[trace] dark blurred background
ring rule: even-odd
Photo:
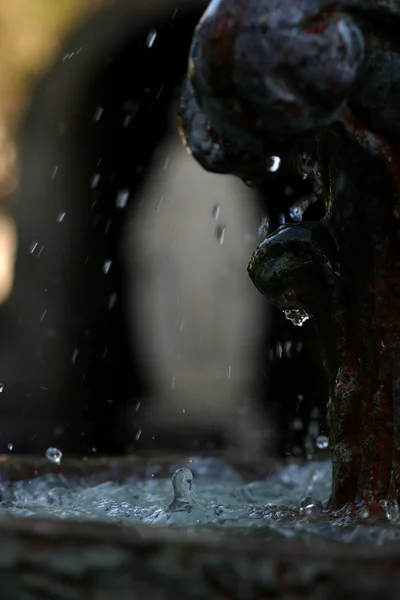
[[[0,31],[8,31],[9,44],[0,52],[0,66],[6,72],[0,87],[0,191],[4,206],[0,234],[4,265],[0,265],[0,294],[5,300],[0,309],[0,452],[44,452],[48,446],[83,455],[147,451],[161,452],[223,449],[249,459],[269,452],[280,455],[313,456],[317,436],[326,432],[325,419],[327,388],[318,341],[312,321],[296,328],[260,296],[247,277],[246,266],[252,251],[267,233],[285,222],[323,217],[323,207],[313,198],[311,181],[297,177],[273,180],[257,191],[232,178],[206,174],[186,153],[177,134],[176,111],[192,32],[204,8],[204,3],[110,1],[93,3],[35,0],[35,8],[20,0],[0,8]],[[18,245],[13,291],[8,295],[12,275],[14,236],[11,215],[17,232]]]

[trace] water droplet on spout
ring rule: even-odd
[[[310,316],[307,312],[301,309],[287,309],[283,311],[286,319],[292,322],[294,325],[299,327],[304,325],[305,322],[309,320]]]

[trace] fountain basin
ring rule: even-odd
[[[397,597],[400,584],[400,544],[389,543],[382,546],[369,542],[350,544],[314,539],[310,542],[299,539],[277,540],[270,544],[256,533],[245,536],[231,528],[219,528],[218,532],[198,533],[195,529],[139,525],[132,526],[104,523],[65,521],[52,518],[22,518],[11,515],[4,510],[0,520],[0,582],[5,598],[100,599],[122,599],[136,597],[174,598],[179,594],[188,599],[253,598],[328,599],[359,594],[368,599]],[[87,481],[88,485],[111,480],[122,484],[127,478],[141,480],[152,475],[156,478],[169,477],[177,467],[187,464],[190,459],[186,456],[117,458],[113,459],[65,460],[58,467],[41,458],[1,456],[2,481],[32,481],[47,474],[60,474],[72,480]],[[232,464],[216,460],[223,472],[231,467],[247,482],[276,474],[287,466],[271,460],[260,465]],[[193,467],[196,482],[202,478]]]

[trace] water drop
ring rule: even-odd
[[[117,295],[116,293],[112,293],[109,298],[108,305],[108,309],[111,310],[115,307],[117,299]]]
[[[95,117],[93,117],[95,121],[99,121],[103,113],[103,109],[104,110],[102,106],[98,106],[95,111],[94,116]]]
[[[323,435],[319,435],[316,440],[316,444],[317,448],[322,449],[322,450],[327,449],[329,445],[329,441],[327,436]]]
[[[283,311],[286,319],[287,319],[292,322],[295,326],[303,326],[305,322],[309,320],[310,316],[307,312],[301,309],[287,309]]]
[[[179,329],[181,332],[184,330],[186,322],[186,317],[184,316],[181,320],[180,324]]]
[[[151,48],[153,45],[157,36],[157,32],[154,30],[150,30],[146,39],[146,44],[148,48]]]
[[[301,431],[303,428],[303,421],[300,419],[298,418],[292,421],[291,428],[293,431]]]
[[[315,514],[317,508],[315,503],[311,498],[307,497],[308,498],[304,498],[301,502],[300,509],[299,511],[301,516],[310,516],[314,514]]]
[[[138,401],[135,407],[135,410],[137,413],[141,405],[141,401]]]
[[[7,447],[9,451],[12,451],[13,449],[13,442],[12,444],[11,442],[7,444]]]
[[[63,221],[66,215],[66,212],[60,212],[57,217],[57,222],[60,223]]]
[[[51,462],[58,465],[61,464],[62,456],[63,458],[62,452],[58,449],[53,447],[49,447],[46,451],[46,458]]]
[[[281,161],[280,157],[276,156],[272,156],[268,158],[267,163],[267,170],[272,173],[274,173],[278,171],[280,167],[281,163]]]
[[[129,197],[130,193],[128,189],[121,189],[118,193],[117,195],[115,204],[117,209],[123,209],[126,207]]]
[[[218,220],[220,212],[220,208],[219,205],[214,205],[212,212],[212,216],[214,220]]]
[[[285,225],[286,221],[286,219],[284,213],[280,213],[278,218],[280,226],[281,225]]]
[[[76,347],[73,351],[71,359],[71,363],[74,364],[75,364],[78,354],[78,352],[79,352],[77,348]]]
[[[103,265],[103,273],[107,275],[111,267],[112,263],[113,262],[109,259],[106,259]]]
[[[0,392],[1,394],[4,390],[4,384],[2,383],[0,383]]]
[[[60,166],[56,166],[53,171],[52,175],[51,179],[52,177],[52,180],[54,180],[57,174],[59,167]]]
[[[138,441],[140,439],[142,432],[141,428],[140,430],[139,428],[135,436],[136,441]]]
[[[95,189],[97,186],[100,180],[100,175],[99,173],[95,173],[92,178],[91,180],[91,184],[90,185],[92,189]]]
[[[218,225],[215,230],[215,236],[217,240],[220,244],[223,244],[224,242],[225,234],[226,230],[226,226],[224,225]]]
[[[159,212],[161,208],[164,201],[164,195],[161,195],[158,199],[156,208],[156,212]]]

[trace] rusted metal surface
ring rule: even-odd
[[[280,156],[281,172],[297,172],[314,179],[316,195],[326,204],[326,216],[321,222],[290,225],[267,237],[252,256],[248,271],[257,288],[281,310],[304,310],[314,316],[324,349],[330,384],[330,444],[333,460],[332,507],[369,504],[370,510],[378,510],[383,499],[400,500],[400,421],[399,417],[400,387],[400,256],[399,233],[400,203],[400,111],[399,107],[400,53],[395,31],[400,28],[400,2],[393,0],[374,2],[355,0],[303,2],[260,0],[212,1],[193,37],[188,73],[182,98],[182,125],[186,139],[198,161],[211,171],[231,173],[258,182],[276,174],[267,159]]]

